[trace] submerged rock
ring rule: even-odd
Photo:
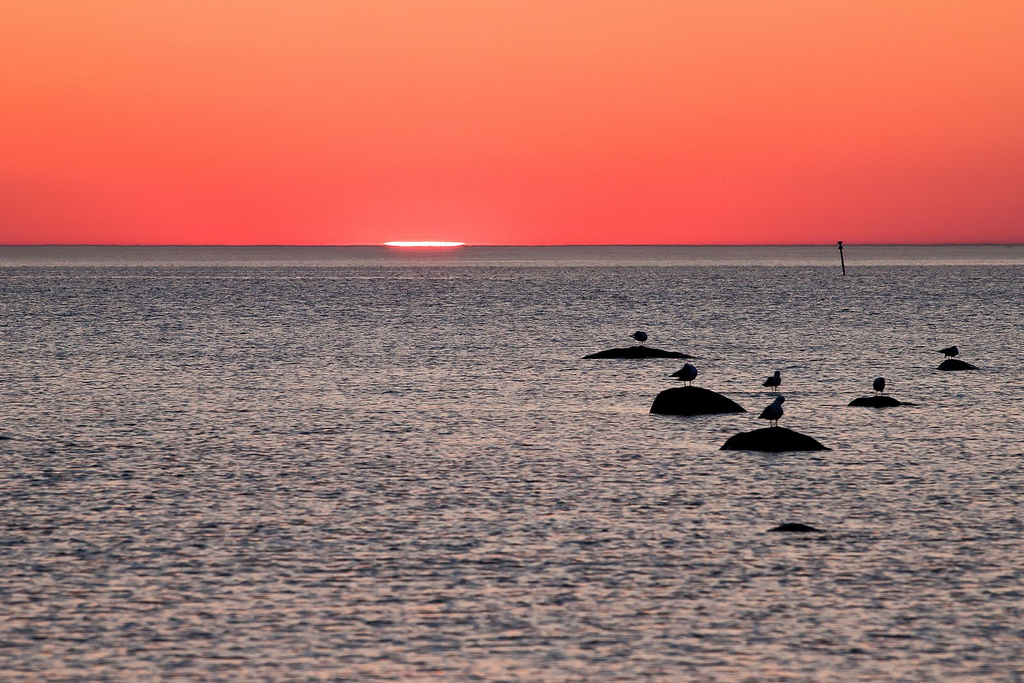
[[[851,401],[847,406],[871,407],[875,408],[890,407],[894,407],[908,404],[903,403],[889,396],[881,395],[874,395],[857,398]]]
[[[816,532],[820,533],[820,530],[808,525],[800,523],[784,523],[769,530],[769,532],[780,532],[801,533]]]
[[[734,435],[727,440],[720,450],[745,450],[767,452],[812,451],[831,450],[813,438],[786,428],[778,427],[769,427]]]
[[[657,395],[650,409],[650,413],[676,415],[693,415],[735,413],[746,412],[744,408],[721,394],[700,387],[684,386],[667,389]]]
[[[969,363],[954,358],[950,358],[945,360],[936,368],[941,371],[977,370],[977,367]]]
[[[620,358],[629,359],[656,358],[680,358],[687,359],[695,357],[679,352],[666,351],[652,347],[642,346],[632,346],[626,347],[609,349],[584,356],[584,359]]]

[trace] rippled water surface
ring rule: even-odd
[[[364,249],[0,249],[0,512],[0,678],[7,680],[1008,680],[1024,677],[1024,248],[847,248],[848,277],[840,277],[835,248],[470,249],[431,255]],[[680,360],[584,361],[585,353],[629,344],[632,330],[648,330],[651,345],[698,355],[698,385],[723,392],[751,413],[685,418],[649,415],[654,395],[671,385]],[[765,425],[755,417],[772,399],[760,382],[776,368],[782,370],[787,426],[818,438],[833,451],[775,454],[717,450],[729,435]],[[884,374],[892,396],[917,405],[881,410],[845,406]],[[979,371],[938,373],[939,349],[952,343]],[[821,534],[767,533],[783,521],[813,524]]]

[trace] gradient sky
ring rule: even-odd
[[[0,243],[357,244],[434,239],[490,244],[938,242],[1024,242],[1024,1],[782,0],[506,0],[278,0],[7,0],[0,4]]]

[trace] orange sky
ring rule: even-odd
[[[928,242],[1024,242],[1024,1],[832,0],[507,0],[175,0],[7,0],[0,5],[0,243],[369,244],[393,240],[448,239],[480,244]]]

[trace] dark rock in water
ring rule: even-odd
[[[786,428],[776,427],[769,427],[735,435],[729,438],[719,450],[744,450],[768,452],[809,451],[831,450],[813,438]]]
[[[794,533],[821,532],[818,529],[801,523],[784,523],[769,530],[769,532],[789,532]]]
[[[953,358],[944,360],[937,369],[941,371],[975,370],[977,370],[977,367],[969,363]]]
[[[851,401],[847,406],[871,407],[875,408],[892,407],[900,406],[905,404],[889,396],[879,395],[860,397]]]
[[[720,394],[703,388],[690,386],[668,388],[657,395],[650,410],[650,413],[676,415],[697,415],[747,412],[740,405]]]
[[[609,349],[584,356],[584,359],[622,358],[627,359],[660,358],[680,358],[687,359],[695,357],[679,352],[666,351],[652,347],[642,346],[631,346],[629,347],[617,348]]]

